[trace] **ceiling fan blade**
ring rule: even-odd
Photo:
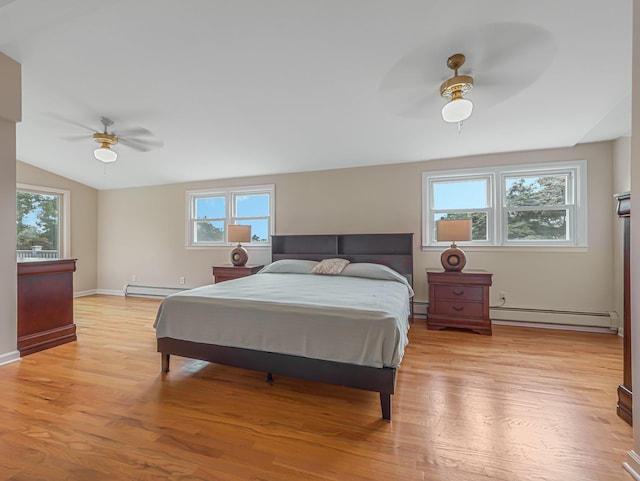
[[[127,129],[120,130],[116,130],[112,133],[121,137],[127,137],[144,135],[147,136],[153,136],[152,132],[145,128],[141,127],[135,127]]]
[[[50,112],[44,112],[43,115],[64,123],[78,127],[83,129],[89,132],[95,133],[97,130],[81,123],[64,117],[58,114]]]
[[[88,134],[82,134],[84,135],[79,135],[67,136],[59,137],[63,140],[74,141],[82,141],[91,140],[92,138],[93,137],[86,135]]]
[[[489,25],[477,33],[477,58],[473,70],[477,67],[486,73],[502,73],[513,68],[514,64],[520,69],[524,69],[531,75],[542,74],[553,58],[556,50],[555,42],[551,33],[543,28],[529,24],[513,22],[514,23],[495,23]]]
[[[160,140],[148,139],[142,140],[127,138],[119,138],[119,143],[139,151],[143,152],[147,152],[161,147],[165,144]]]

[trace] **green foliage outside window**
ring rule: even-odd
[[[563,240],[567,238],[567,211],[565,207],[567,200],[567,179],[565,175],[552,176],[513,178],[507,180],[505,198],[507,210],[508,240]],[[536,209],[536,207],[547,207],[544,209]]]
[[[17,250],[29,250],[35,246],[41,246],[43,250],[59,250],[60,197],[55,195],[18,191],[16,216],[17,228]]]

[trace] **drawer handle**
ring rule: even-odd
[[[452,293],[457,296],[460,296],[464,294],[464,290],[453,290]]]
[[[464,310],[464,306],[452,306],[452,309],[455,311],[459,312]]]

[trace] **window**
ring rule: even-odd
[[[16,208],[17,242],[16,253],[18,259],[38,258],[53,259],[68,257],[69,253],[69,209],[70,191],[19,184],[16,191]]]
[[[186,240],[187,246],[194,247],[228,246],[227,226],[231,224],[246,225],[251,225],[251,241],[248,245],[270,245],[270,237],[273,232],[273,205],[274,189],[273,185],[227,189],[192,191],[187,191],[187,229]]]
[[[472,239],[467,245],[553,245],[586,245],[586,161],[572,162],[523,166],[497,167],[489,169],[423,173],[423,246],[439,245],[436,241],[436,220],[450,218],[472,218]]]
[[[489,241],[490,237],[487,229],[488,221],[492,213],[490,192],[491,178],[486,176],[470,176],[464,179],[454,178],[443,178],[432,183],[433,194],[432,225],[432,238],[436,239],[435,222],[442,219],[451,219],[472,218],[472,239],[476,241]]]

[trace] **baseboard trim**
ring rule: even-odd
[[[92,289],[94,290],[79,291],[74,293],[73,297],[75,298],[80,297],[84,297],[94,295],[98,293],[96,289]]]
[[[415,301],[414,300],[413,309],[413,314],[415,315],[422,316],[426,317],[427,315],[428,306],[429,304],[425,302]]]
[[[637,455],[634,450],[627,451],[627,461],[622,463],[623,467],[631,476],[635,481],[640,481],[640,456]]]
[[[15,350],[16,351],[11,351],[4,354],[0,354],[0,366],[8,364],[19,361],[21,359],[19,351]]]
[[[96,294],[102,295],[106,295],[121,296],[121,297],[125,296],[124,290],[115,290],[101,289],[97,289]]]

